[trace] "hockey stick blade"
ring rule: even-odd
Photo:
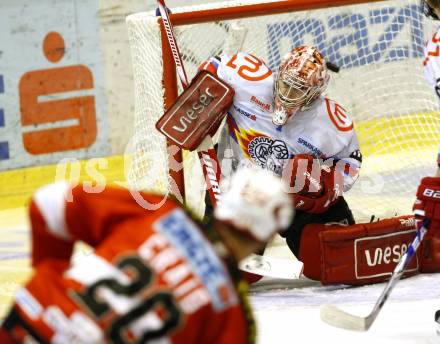
[[[323,321],[333,326],[349,330],[356,331],[367,331],[373,323],[375,317],[373,317],[370,315],[366,317],[358,316],[349,313],[344,311],[333,305],[326,304],[321,306],[320,311],[320,316]]]
[[[303,263],[299,261],[295,261],[294,259],[287,259],[277,258],[266,256],[262,256],[253,254],[241,262],[240,263],[239,268],[244,271],[255,274],[265,277],[277,278],[282,279],[299,279],[302,275],[303,267]]]
[[[416,236],[413,241],[408,247],[407,251],[401,258],[399,262],[396,266],[389,280],[375,304],[372,311],[365,317],[357,316],[344,311],[332,305],[322,305],[320,313],[321,319],[325,322],[336,327],[357,331],[367,331],[375,320],[397,283],[403,275],[406,268],[408,266],[422,241],[427,231],[427,227],[429,222],[425,220],[424,222],[417,231]]]

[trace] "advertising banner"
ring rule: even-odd
[[[106,155],[110,153],[108,138],[107,120],[99,18],[99,2],[94,0],[42,0],[37,2],[27,1],[6,0],[2,2],[0,17],[0,171],[24,167],[57,163],[60,159],[73,157],[79,159]]]

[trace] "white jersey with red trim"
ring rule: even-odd
[[[273,171],[276,175],[281,175],[287,160],[298,154],[310,154],[318,158],[326,159],[331,158],[342,162],[341,166],[344,173],[344,191],[349,190],[357,178],[361,164],[362,158],[357,137],[353,127],[353,122],[345,109],[336,102],[322,95],[307,108],[298,112],[283,126],[273,125],[272,118],[274,107],[274,75],[272,71],[263,61],[252,55],[241,52],[233,56],[224,55],[212,58],[200,67],[213,72],[235,89],[235,96],[231,107],[228,112],[227,123],[229,132],[228,143],[220,142],[221,150],[231,149],[233,157],[239,159],[238,164],[243,165],[251,163]],[[224,152],[219,152],[220,156],[231,156]]]
[[[437,32],[434,33],[430,40],[426,44],[424,52],[425,58],[423,62],[424,70],[424,76],[428,84],[432,87],[433,91],[437,94],[440,103],[440,27]],[[440,148],[437,157],[437,163],[440,170]]]
[[[425,58],[423,62],[425,79],[432,88],[439,98],[440,102],[440,84],[439,86],[440,78],[440,28],[432,37],[427,43],[425,47]]]

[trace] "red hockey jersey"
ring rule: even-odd
[[[72,189],[65,184],[54,184],[36,192],[30,207],[32,229],[32,263],[35,268],[33,278],[17,293],[14,305],[2,328],[21,342],[30,337],[40,342],[65,343],[186,343],[249,343],[253,337],[253,328],[247,305],[241,298],[231,277],[227,266],[215,253],[212,245],[201,232],[199,226],[175,201],[167,199],[157,210],[147,210],[137,204],[128,190],[109,188],[100,193],[86,193],[80,185]],[[81,255],[71,260],[73,244],[80,240],[94,248],[93,253]],[[162,197],[143,194],[143,199],[151,204],[161,203]]]

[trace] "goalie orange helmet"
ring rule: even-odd
[[[275,111],[273,117],[273,123],[276,125],[284,125],[290,117],[291,117],[299,110],[309,105],[324,92],[328,84],[329,76],[324,58],[316,48],[311,46],[300,46],[295,48],[285,56],[279,67],[277,76],[274,87],[275,89]]]

